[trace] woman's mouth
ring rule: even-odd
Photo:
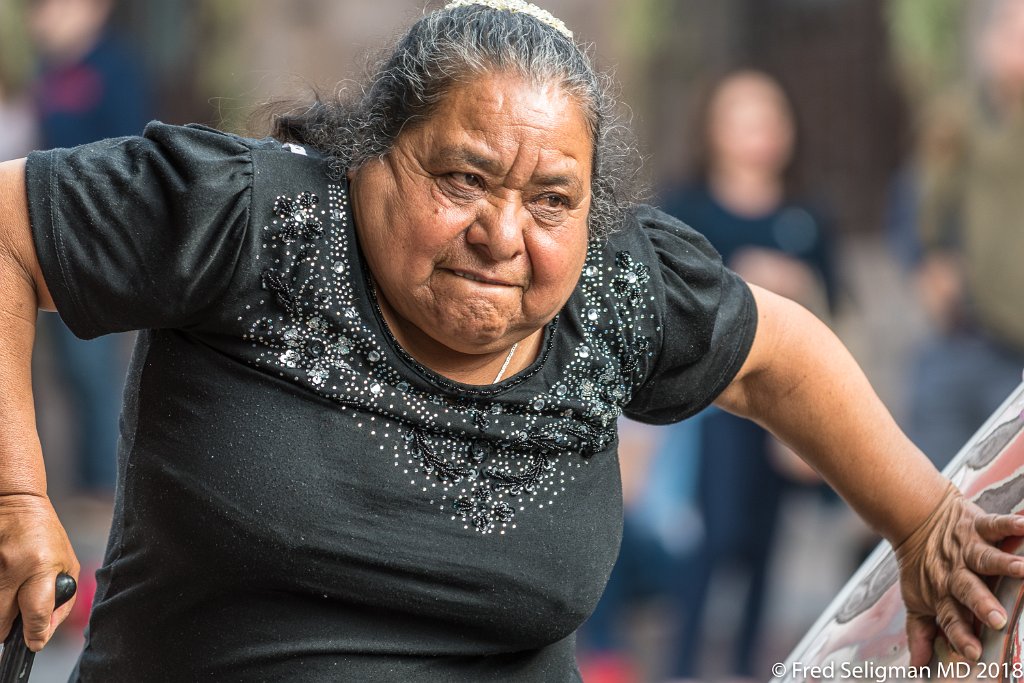
[[[459,277],[476,282],[479,282],[484,284],[510,287],[515,286],[511,283],[501,280],[490,278],[482,274],[463,270],[453,270],[455,269],[449,271]]]

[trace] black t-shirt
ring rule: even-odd
[[[454,383],[420,365],[400,348],[381,319],[356,241],[345,181],[330,179],[326,162],[313,151],[269,139],[250,140],[203,128],[151,124],[144,135],[30,156],[27,170],[32,229],[43,273],[62,319],[81,337],[140,328],[126,390],[118,457],[119,477],[113,526],[77,676],[84,681],[398,680],[403,681],[578,681],[573,632],[595,607],[619,548],[622,508],[615,428],[619,414],[654,423],[681,419],[711,403],[737,372],[752,342],[757,317],[751,294],[699,234],[652,208],[640,207],[611,239],[593,243],[572,298],[546,329],[541,354],[529,368],[493,386]]]

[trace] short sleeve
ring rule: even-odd
[[[27,160],[26,176],[31,227],[37,255],[46,282],[61,317],[77,336],[84,338],[133,329],[188,327],[200,323],[204,314],[227,290],[242,254],[249,229],[249,206],[252,182],[252,152],[243,139],[200,126],[182,127],[151,123],[142,136],[112,139],[73,148],[32,153]]]
[[[655,264],[651,278],[654,312],[660,332],[660,340],[645,378],[625,408],[625,414],[632,419],[657,424],[676,422],[694,414],[711,404],[735,377],[750,351],[757,325],[756,305],[749,287],[740,277],[724,266],[718,254],[704,237],[686,225],[656,209],[644,207],[636,212],[640,230],[653,249]]]

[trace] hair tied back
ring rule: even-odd
[[[554,16],[548,11],[522,0],[454,0],[444,7],[445,11],[463,7],[476,6],[482,6],[497,10],[525,14],[532,17],[556,30],[570,40],[573,38],[573,32],[567,28],[564,22]]]

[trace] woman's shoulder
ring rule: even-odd
[[[55,165],[62,168],[68,164],[96,171],[89,177],[124,175],[144,184],[148,179],[159,180],[191,179],[220,174],[224,163],[251,164],[254,151],[288,151],[289,147],[271,138],[249,138],[201,124],[176,125],[155,120],[148,123],[140,134],[100,140],[75,147],[35,152],[30,155],[30,165]],[[311,158],[317,156],[313,150],[302,150]],[[220,176],[222,180],[229,181],[230,177]]]
[[[177,125],[154,121],[148,124],[140,137],[112,141],[111,154],[121,154],[128,163],[162,170],[151,175],[173,185],[178,178],[188,178],[190,182],[210,188],[216,195],[208,198],[211,205],[232,195],[253,193],[252,199],[259,205],[262,195],[269,195],[271,204],[278,195],[294,194],[299,191],[326,192],[327,171],[325,158],[315,148],[292,143],[284,143],[272,137],[248,137],[201,124]],[[113,147],[125,145],[131,151],[117,152]]]
[[[272,137],[259,138],[246,136],[216,128],[205,124],[191,123],[180,125],[154,120],[146,125],[140,137],[144,138],[174,150],[180,150],[183,154],[190,150],[198,155],[207,154],[214,150],[229,151],[254,150],[281,151],[292,151],[292,148],[301,148],[304,154],[311,157],[319,157],[318,153],[312,149],[280,142]]]
[[[651,320],[656,328],[669,312],[677,308],[677,299],[688,302],[683,308],[705,295],[713,297],[725,275],[725,269],[718,253],[705,237],[678,219],[653,206],[637,203],[626,211],[619,229],[591,248],[584,271],[584,283],[596,291],[603,291],[608,300],[608,307],[629,313],[619,317]]]
[[[723,266],[720,256],[703,235],[676,218],[650,205],[635,205],[627,211],[619,230],[611,235],[584,271],[584,283],[600,280],[606,284],[607,305],[586,307],[587,316],[600,322],[603,310],[614,311],[619,324],[614,335],[624,338],[618,349],[626,382],[633,388],[627,403],[631,418],[660,423],[682,419],[709,404],[735,373],[752,336],[754,313],[751,294],[745,283]]]

